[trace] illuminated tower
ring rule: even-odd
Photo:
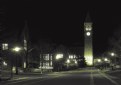
[[[85,20],[84,25],[84,35],[85,39],[84,46],[84,55],[86,62],[88,66],[92,66],[93,64],[93,51],[92,38],[92,23],[90,18],[89,13],[88,13]]]

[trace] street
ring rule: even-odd
[[[14,79],[6,81],[4,81],[0,82],[0,85],[121,85],[121,82],[119,78],[105,74],[106,73],[103,73],[97,69],[95,69],[89,68],[91,69],[81,69],[72,71],[62,72],[56,72],[43,75],[30,75],[29,77],[29,75],[25,77],[22,77],[18,79]]]

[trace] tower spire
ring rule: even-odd
[[[93,22],[91,20],[90,13],[88,11],[85,19],[85,22]]]
[[[27,20],[24,21],[25,25],[23,31],[23,43],[24,41],[23,45],[24,43],[24,48],[26,53],[25,54],[25,61],[23,66],[25,67],[23,68],[28,68],[28,62],[29,64],[28,60],[29,56],[28,58],[28,52],[30,47],[29,44],[30,43],[29,40],[29,31],[28,24]]]

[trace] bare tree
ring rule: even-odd
[[[121,26],[117,31],[115,31],[112,38],[111,37],[109,41],[110,45],[110,49],[117,54],[116,55],[115,57],[119,58],[116,60],[119,60],[120,65],[121,64],[120,59],[121,61],[121,35],[120,37],[121,33],[121,28],[120,30]]]

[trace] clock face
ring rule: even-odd
[[[86,35],[89,36],[91,35],[91,32],[86,32]]]

